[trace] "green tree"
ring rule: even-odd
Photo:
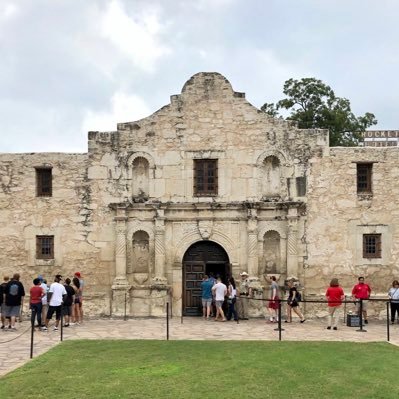
[[[290,115],[287,119],[297,121],[299,127],[304,129],[313,128],[329,129],[330,135],[330,146],[356,146],[362,138],[361,135],[367,128],[377,123],[374,114],[367,112],[364,116],[356,117],[351,110],[350,101],[345,98],[337,97],[331,87],[320,80],[313,78],[304,78],[300,80],[290,79],[285,82],[283,92],[286,97],[275,104],[271,103],[265,103],[261,108],[262,111],[274,117],[279,116],[279,109],[285,109],[291,111]]]

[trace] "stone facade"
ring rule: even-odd
[[[346,287],[353,285],[354,277],[360,273],[372,278],[374,286],[382,293],[397,271],[398,247],[395,228],[398,224],[394,200],[398,194],[397,172],[398,150],[393,148],[328,148],[328,131],[298,129],[294,123],[269,117],[247,102],[243,93],[234,92],[229,82],[218,73],[198,73],[185,84],[181,94],[172,96],[169,104],[148,117],[138,121],[118,124],[116,132],[89,132],[87,154],[0,154],[0,232],[0,269],[3,274],[20,271],[26,286],[38,273],[49,277],[57,273],[68,275],[79,269],[87,283],[85,306],[89,313],[106,315],[159,316],[164,314],[166,302],[170,302],[173,314],[187,313],[198,297],[195,287],[204,271],[220,270],[237,277],[240,271],[248,271],[253,286],[260,298],[268,275],[277,275],[281,284],[290,276],[296,276],[306,288],[305,295],[320,295],[333,275],[339,277]],[[217,188],[213,194],[198,194],[195,165],[202,160],[216,162]],[[373,195],[360,198],[356,191],[356,162],[373,162]],[[360,248],[362,234],[379,231],[383,238],[382,258],[364,261]],[[52,167],[53,195],[39,198],[36,193],[35,169]],[[39,235],[54,236],[54,255],[52,259],[36,259],[36,240]],[[211,260],[217,251],[206,260],[201,248],[211,248],[208,243],[216,244],[225,255],[224,260]],[[252,316],[261,315],[263,311],[259,301],[251,307]]]

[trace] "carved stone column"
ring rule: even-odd
[[[153,282],[158,285],[166,285],[167,282],[165,276],[165,221],[164,210],[159,209],[156,211],[155,224],[155,264],[154,277]]]
[[[116,215],[114,219],[116,223],[116,232],[115,255],[115,276],[112,287],[112,314],[116,316],[123,316],[126,310],[127,315],[129,312],[129,308],[128,303],[130,303],[129,292],[130,287],[126,275],[126,222],[127,218],[126,213],[126,208],[121,206],[116,208]]]
[[[290,208],[288,211],[288,217],[287,215],[288,223],[288,228],[287,251],[287,277],[298,276],[298,215],[297,208]]]
[[[248,243],[247,249],[248,261],[248,272],[250,276],[254,277],[258,277],[259,272],[258,269],[258,230],[257,211],[254,209],[248,209],[248,218],[247,229],[248,235],[247,239]]]

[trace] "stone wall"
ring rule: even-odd
[[[11,275],[16,272],[21,273],[21,280],[27,289],[31,288],[33,278],[40,274],[46,277],[50,283],[56,273],[60,273],[65,277],[72,277],[75,271],[81,271],[87,280],[86,298],[88,299],[87,308],[88,312],[94,310],[101,314],[109,313],[110,294],[109,290],[110,278],[109,271],[100,266],[101,248],[89,237],[92,226],[92,215],[97,206],[91,202],[91,188],[86,177],[87,161],[87,154],[81,154],[41,153],[43,154],[0,154],[0,177],[1,181],[0,200],[0,265],[1,275]],[[36,168],[51,167],[53,178],[52,197],[36,197]],[[36,258],[36,235],[54,235],[54,259],[46,260]]]
[[[190,245],[201,240],[212,240],[221,245],[228,254],[234,276],[245,269],[265,287],[268,274],[281,275],[281,281],[290,276],[296,276],[306,288],[305,295],[322,295],[331,277],[339,277],[347,292],[359,273],[369,277],[376,293],[384,293],[397,272],[398,246],[398,217],[394,199],[398,196],[397,149],[328,148],[328,132],[323,130],[301,130],[293,123],[269,117],[247,102],[243,93],[235,92],[224,77],[216,73],[200,73],[192,77],[184,86],[181,94],[172,96],[169,104],[143,120],[118,124],[115,132],[88,132],[88,154],[0,154],[0,161],[0,269],[2,273],[20,272],[26,285],[39,273],[49,277],[59,272],[67,277],[77,270],[82,272],[87,283],[86,308],[88,313],[123,315],[126,297],[127,314],[160,316],[166,301],[172,295],[174,314],[180,314],[182,297],[182,258]],[[196,196],[194,192],[194,163],[195,159],[218,159],[218,192],[216,196]],[[376,229],[383,234],[383,257],[381,262],[363,260],[359,253],[359,236]],[[360,161],[375,162],[373,169],[373,197],[358,197],[356,190],[356,164]],[[53,171],[53,196],[48,198],[35,196],[35,167],[51,166]],[[55,259],[50,261],[35,260],[35,236],[47,233],[55,236]],[[163,278],[166,282],[166,289],[158,289]],[[254,315],[260,315],[263,309],[254,308]]]
[[[311,166],[308,177],[308,214],[306,226],[306,247],[308,257],[305,272],[305,283],[307,295],[323,295],[332,277],[338,277],[346,294],[350,295],[352,287],[357,281],[357,276],[364,276],[372,287],[374,297],[386,298],[386,294],[394,279],[399,278],[399,213],[397,202],[399,195],[399,152],[397,148],[331,148],[328,156],[311,160]],[[356,167],[359,162],[373,162],[372,177],[372,195],[358,195],[357,190],[357,176]],[[382,258],[371,259],[363,258],[362,247],[362,235],[375,233],[382,234]]]

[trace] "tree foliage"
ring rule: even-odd
[[[303,78],[300,80],[290,79],[285,82],[283,92],[286,97],[275,104],[271,103],[265,103],[261,108],[262,111],[274,117],[279,116],[279,109],[285,109],[291,112],[290,116],[286,119],[297,121],[300,128],[307,129],[314,128],[329,129],[330,135],[330,146],[357,146],[361,138],[361,133],[371,126],[377,123],[374,114],[367,112],[364,116],[356,117],[351,110],[350,101],[345,98],[337,97],[331,87],[320,80],[313,78]]]

